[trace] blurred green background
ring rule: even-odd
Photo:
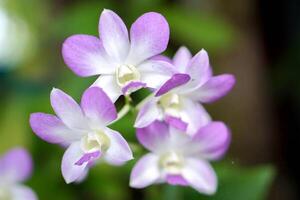
[[[185,199],[198,200],[248,200],[279,199],[298,199],[299,166],[295,160],[299,136],[295,133],[299,132],[300,94],[300,86],[298,78],[300,41],[299,6],[296,0],[288,0],[284,4],[271,1],[233,0],[224,1],[219,0],[90,0],[86,1],[74,0],[0,0],[0,154],[15,146],[24,146],[33,154],[35,169],[32,178],[27,182],[36,192],[41,200],[77,200],[81,199],[98,200],[132,199],[143,200],[181,200]],[[135,162],[146,150],[136,145],[135,131],[132,126],[136,113],[130,113],[123,119],[112,126],[118,130],[132,143],[136,159],[121,167],[113,167],[105,165],[98,165],[92,169],[86,181],[80,184],[65,185],[61,175],[60,164],[64,150],[60,147],[46,143],[35,136],[30,129],[28,121],[30,113],[38,111],[52,113],[48,95],[53,87],[57,87],[72,95],[75,99],[79,99],[82,93],[97,77],[79,78],[72,73],[63,62],[61,54],[61,43],[70,35],[80,33],[98,35],[98,19],[103,8],[108,8],[117,12],[129,26],[142,13],[149,11],[161,12],[167,19],[171,28],[171,38],[166,55],[172,56],[181,44],[187,46],[194,54],[203,47],[208,51],[215,74],[224,73],[234,73],[237,79],[237,83],[233,91],[226,97],[212,105],[205,105],[215,120],[222,120],[231,127],[233,136],[231,148],[222,162],[213,163],[219,178],[219,187],[216,195],[209,197],[201,195],[191,189],[164,185],[155,185],[142,190],[131,189],[128,185],[130,171]],[[134,94],[137,99],[142,98],[143,92]]]

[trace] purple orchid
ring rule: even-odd
[[[51,104],[57,116],[43,113],[33,113],[30,117],[30,123],[33,131],[42,139],[50,143],[54,143],[61,144],[68,147],[62,159],[62,173],[66,182],[69,183],[82,180],[88,172],[89,167],[95,163],[100,158],[110,164],[115,165],[121,165],[133,158],[131,150],[125,139],[117,132],[106,127],[117,118],[116,108],[109,98],[101,88],[97,87],[89,87],[84,93],[82,97],[80,106],[68,95],[58,89],[53,89],[51,93]]]
[[[132,25],[130,31],[130,39],[129,41],[128,31],[123,21],[117,14],[110,10],[104,9],[100,17],[99,26],[100,38],[88,35],[74,35],[70,37],[64,42],[62,51],[63,57],[65,62],[75,74],[84,77],[96,75],[101,75],[93,85],[101,87],[114,102],[121,94],[128,94],[142,87],[156,88],[160,87],[163,83],[173,75],[174,70],[170,64],[166,62],[151,58],[161,53],[166,49],[169,39],[169,27],[167,22],[163,16],[158,13],[152,12],[146,13],[138,18]]]
[[[151,152],[143,156],[135,165],[131,173],[130,182],[130,186],[136,188],[143,188],[152,184],[165,182],[174,185],[190,186],[202,193],[209,194],[215,193],[217,186],[217,179],[214,171],[208,161],[212,160],[216,160],[223,156],[229,146],[230,140],[230,133],[227,127],[221,122],[212,122],[201,128],[192,136],[170,126],[164,122],[156,121],[147,127],[143,128],[137,130],[137,138],[142,145]]]
[[[141,109],[138,115],[135,123],[135,127],[139,128],[147,126],[155,120],[164,120],[174,126],[190,134],[194,133],[198,128],[208,123],[212,120],[209,115],[201,105],[200,103],[209,103],[217,100],[227,94],[232,88],[235,83],[235,79],[233,75],[227,74],[212,76],[212,72],[209,61],[208,55],[206,51],[202,50],[193,57],[186,47],[181,47],[177,52],[171,62],[177,70],[176,74],[175,74],[159,88],[155,96],[147,101]],[[167,59],[159,56],[158,60],[165,60]]]
[[[16,148],[11,150],[4,155],[0,157],[0,200],[37,200],[37,195],[28,187],[21,184],[25,181],[30,177],[32,170],[32,159],[29,153],[25,150],[21,148]]]

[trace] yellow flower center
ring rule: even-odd
[[[12,198],[10,193],[7,189],[0,186],[0,200],[11,200]]]
[[[139,81],[140,79],[140,74],[136,68],[132,65],[127,65],[123,64],[125,65],[121,65],[117,68],[116,73],[117,84],[122,87],[126,85],[128,83],[132,81]]]

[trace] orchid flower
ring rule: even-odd
[[[187,132],[188,134],[192,134],[200,127],[212,121],[209,115],[200,103],[209,103],[215,101],[228,93],[232,88],[235,82],[234,76],[229,74],[224,74],[216,76],[212,76],[212,72],[209,61],[208,55],[206,51],[202,50],[193,57],[187,48],[181,47],[177,52],[171,62],[177,70],[176,74],[175,74],[159,88],[154,97],[147,100],[140,110],[135,123],[135,127],[139,128],[147,126],[155,120],[164,120],[166,121],[175,127]]]
[[[99,26],[100,38],[88,35],[74,35],[66,39],[63,45],[62,54],[65,62],[72,71],[79,76],[86,77],[96,75],[101,75],[93,85],[101,87],[114,102],[121,94],[128,94],[142,87],[157,88],[173,75],[174,70],[170,64],[166,62],[151,58],[161,53],[166,49],[169,39],[169,27],[167,22],[163,16],[158,13],[152,12],[146,13],[139,17],[132,25],[130,31],[130,39],[129,41],[128,31],[123,21],[117,14],[110,10],[104,9],[100,17]]]
[[[32,170],[32,159],[29,153],[25,150],[21,148],[14,148],[1,157],[0,155],[0,200],[37,200],[36,194],[28,187],[21,183],[25,181],[30,177]]]
[[[118,132],[106,127],[117,118],[117,113],[115,107],[109,98],[101,88],[97,87],[89,87],[84,93],[82,97],[80,107],[69,95],[58,89],[53,89],[51,93],[51,104],[57,116],[43,113],[33,113],[30,117],[30,122],[33,132],[42,139],[50,143],[61,144],[68,147],[62,159],[62,173],[66,182],[69,183],[82,180],[85,176],[89,168],[100,158],[110,164],[115,165],[121,165],[133,158],[131,150],[125,139]]]
[[[137,130],[137,138],[142,145],[151,152],[143,156],[136,164],[131,172],[130,181],[130,186],[136,188],[143,188],[153,184],[165,182],[172,185],[190,186],[201,193],[210,194],[214,194],[217,188],[217,179],[214,171],[208,161],[219,159],[226,151],[229,145],[230,139],[230,134],[228,128],[221,122],[212,122],[201,128],[197,131],[195,135],[191,136],[182,132],[178,129],[176,129],[164,122],[156,121],[147,127],[143,128]]]

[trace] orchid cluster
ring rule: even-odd
[[[50,97],[52,107],[56,115],[41,113],[33,113],[30,117],[30,124],[33,131],[40,138],[50,143],[58,144],[66,148],[61,165],[62,175],[67,183],[80,182],[86,177],[90,168],[101,162],[105,162],[111,165],[122,165],[134,158],[130,146],[122,135],[108,126],[121,118],[129,109],[122,109],[122,114],[118,114],[114,104],[122,94],[130,100],[130,94],[142,88],[147,88],[153,93],[144,99],[135,109],[130,101],[126,101],[124,108],[132,108],[138,111],[137,117],[134,125],[138,142],[151,152],[142,157],[133,168],[130,178],[130,186],[134,188],[143,188],[155,183],[168,183],[174,185],[190,186],[202,193],[213,194],[217,187],[217,177],[209,162],[221,158],[228,148],[230,141],[230,132],[224,123],[213,121],[201,103],[210,103],[219,99],[228,93],[236,82],[233,75],[226,74],[213,76],[207,52],[203,49],[193,57],[187,47],[181,47],[172,59],[160,54],[166,50],[169,39],[169,24],[161,14],[153,12],[145,13],[136,20],[128,31],[123,21],[117,14],[110,10],[104,9],[100,16],[99,29],[100,37],[85,35],[74,35],[66,39],[63,44],[62,51],[63,58],[67,66],[77,75],[82,77],[99,76],[95,82],[83,93],[80,104],[62,90],[54,88],[51,92]]]

